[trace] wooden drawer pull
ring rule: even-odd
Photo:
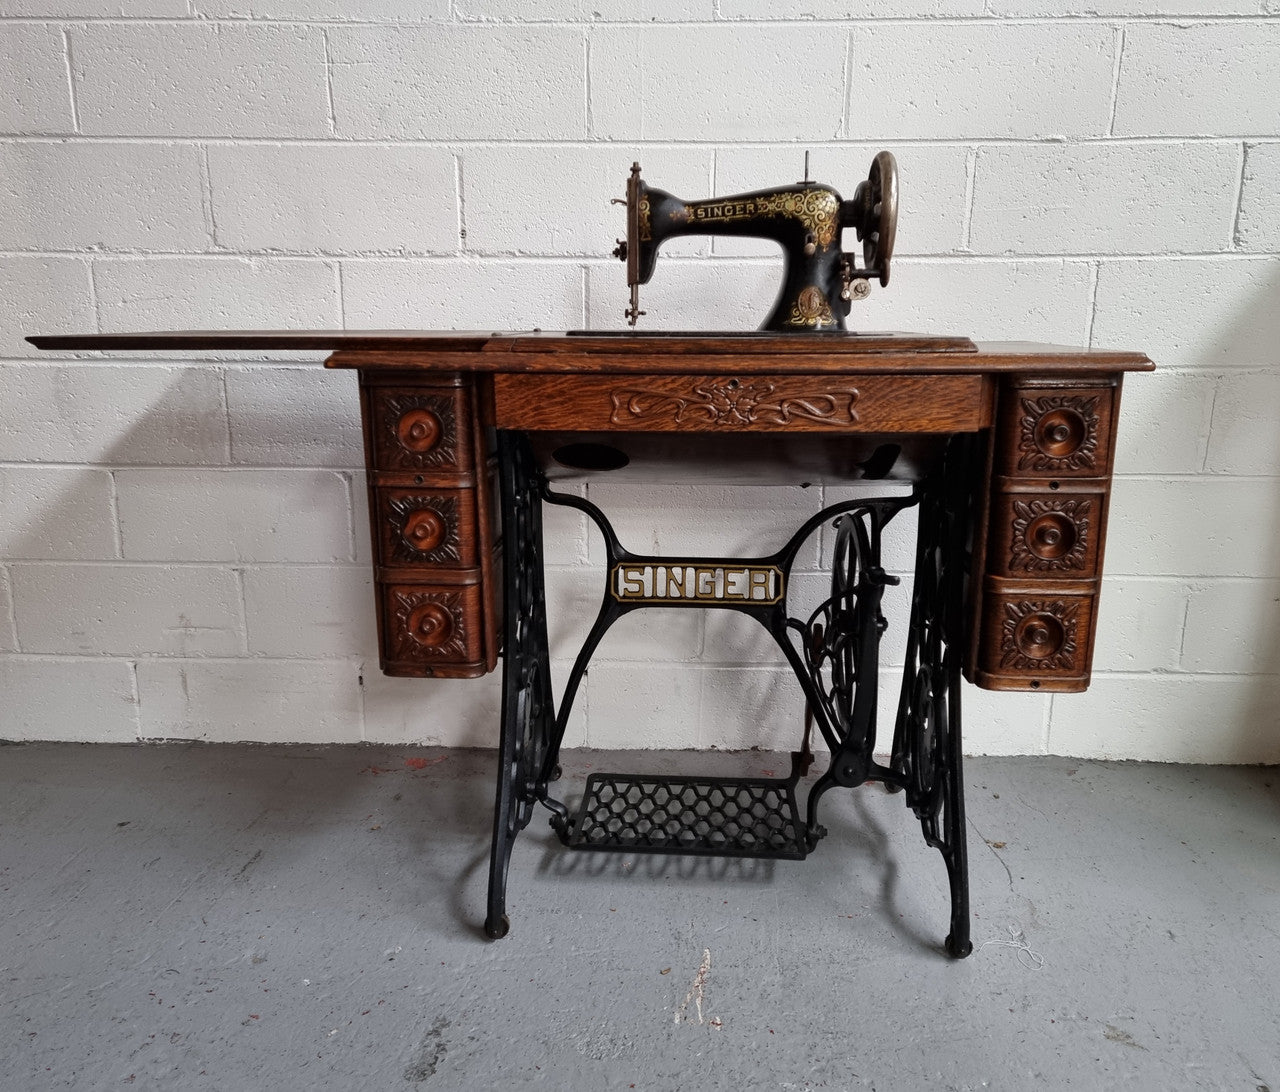
[[[436,549],[442,542],[448,529],[447,521],[433,508],[425,507],[412,510],[405,517],[402,536],[412,549],[425,553]]]
[[[443,430],[440,420],[431,410],[424,408],[416,408],[408,411],[401,415],[396,427],[397,436],[401,444],[408,450],[417,453],[426,453],[438,444]]]

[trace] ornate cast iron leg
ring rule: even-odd
[[[970,525],[973,440],[961,436],[951,443],[941,475],[925,485],[921,508],[910,631],[890,767],[901,775],[908,805],[919,818],[926,842],[940,850],[946,865],[951,893],[951,922],[945,950],[956,959],[971,954],[967,853],[961,755],[961,670],[964,594]]]
[[[485,932],[492,939],[502,938],[510,928],[505,906],[507,873],[515,837],[530,822],[534,803],[546,793],[547,762],[555,721],[549,673],[549,658],[544,593],[541,506],[542,480],[525,437],[520,433],[499,432],[499,448],[504,545],[504,623],[501,737]]]
[[[825,833],[817,821],[818,802],[830,788],[878,780],[905,793],[929,843],[942,852],[951,887],[951,927],[945,949],[957,959],[970,953],[967,864],[961,771],[960,696],[964,597],[973,484],[971,437],[952,441],[941,471],[910,496],[843,502],[810,518],[779,553],[765,558],[659,558],[632,554],[621,547],[606,517],[590,501],[549,492],[523,434],[500,432],[505,567],[504,665],[502,731],[486,931],[494,939],[506,934],[505,887],[512,845],[539,801],[553,811],[552,825],[565,843],[577,848],[802,858]],[[609,626],[627,612],[644,607],[733,609],[754,617],[771,633],[797,674],[813,717],[831,750],[831,765],[809,792],[806,824],[800,826],[793,794],[807,755],[795,754],[790,779],[648,778],[593,774],[577,818],[548,794],[567,717],[591,656]],[[543,500],[580,509],[597,524],[605,538],[609,577],[600,612],[572,669],[559,711],[551,694],[543,581],[541,506]],[[879,566],[881,530],[900,510],[920,503],[920,529],[907,659],[889,766],[875,762],[879,643],[886,624],[881,608],[884,587],[899,583]],[[788,617],[785,597],[792,563],[817,526],[834,518],[837,535],[831,594],[807,621]],[[640,588],[661,571],[681,573],[681,593]],[[768,587],[776,593],[758,601],[726,593],[731,569],[741,587]],[[696,595],[687,581],[694,572],[699,575]]]

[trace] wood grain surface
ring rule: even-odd
[[[991,400],[987,381],[976,375],[915,377],[871,375],[845,378],[822,375],[711,375],[559,376],[502,374],[494,378],[494,414],[497,427],[537,430],[684,432],[740,431],[930,433],[976,431],[991,423]]]
[[[769,359],[768,371],[840,372],[993,373],[1106,373],[1123,370],[1150,370],[1154,364],[1142,353],[1078,348],[1027,342],[975,343],[966,338],[910,334],[762,334],[753,332],[688,334],[585,332],[579,336],[556,332],[370,331],[296,330],[135,332],[35,335],[26,339],[40,349],[68,351],[332,351],[326,366],[427,371],[658,373],[703,372],[741,373],[761,370],[761,358]]]

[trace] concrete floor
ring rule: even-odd
[[[544,1087],[550,1089],[1280,1089],[1280,771],[1086,762],[1052,758],[974,759],[967,764],[975,954],[959,963],[940,954],[947,914],[944,868],[898,797],[874,788],[828,795],[823,816],[831,833],[806,863],[566,854],[539,816],[517,845],[510,881],[512,935],[496,944],[481,938],[491,802],[492,754],[395,749],[177,745],[138,747],[37,744],[0,748],[0,1081],[4,1090],[141,1088],[242,1090]],[[776,755],[665,756],[579,752],[565,756],[567,796],[591,769],[785,770]]]

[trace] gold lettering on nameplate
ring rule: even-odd
[[[710,564],[691,562],[643,563],[623,562],[614,566],[610,578],[610,592],[617,601],[624,602],[700,606],[719,604],[771,605],[780,601],[784,593],[784,576],[776,565]]]

